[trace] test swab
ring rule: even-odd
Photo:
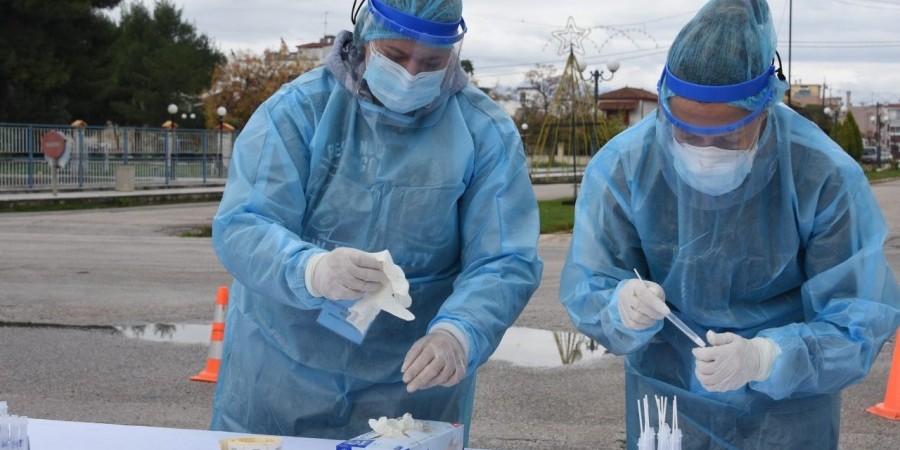
[[[671,312],[665,316],[665,317],[683,333],[700,347],[705,347],[706,343],[690,328],[673,313]],[[634,272],[645,287],[648,287],[637,270],[635,267]]]

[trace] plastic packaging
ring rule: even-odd
[[[8,404],[4,401],[0,401],[0,450],[28,450],[30,446],[27,429],[28,418],[24,416],[8,415]]]

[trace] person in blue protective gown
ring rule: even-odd
[[[412,414],[415,419],[455,422],[470,425],[476,370],[496,348],[506,329],[512,325],[539,284],[543,265],[536,251],[539,229],[537,205],[527,171],[521,140],[509,115],[469,82],[460,65],[459,52],[465,29],[461,0],[371,0],[354,11],[355,32],[341,31],[324,66],[304,74],[284,86],[256,110],[237,139],[225,191],[213,223],[213,247],[233,279],[211,428],[216,430],[348,440],[369,430],[368,419]],[[380,287],[385,276],[375,253],[386,250],[407,277],[413,320],[405,321],[386,313],[375,315],[358,344],[318,321],[324,308],[351,304]]]
[[[669,51],[659,86],[659,110],[605,144],[588,165],[577,202],[573,238],[561,280],[561,300],[575,326],[615,354],[625,355],[627,446],[634,449],[641,431],[636,403],[646,395],[676,398],[684,449],[825,449],[838,447],[842,389],[864,379],[883,344],[900,324],[898,287],[882,251],[888,228],[860,166],[813,124],[780,102],[787,86],[774,66],[776,39],[768,6],[764,0],[711,0],[680,30]],[[707,342],[700,348],[663,317],[674,313]]]

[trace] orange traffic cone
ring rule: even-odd
[[[225,323],[225,317],[229,294],[228,287],[221,285],[218,289],[215,305],[215,312],[212,326],[211,339],[206,366],[201,372],[194,376],[190,377],[191,381],[217,382],[222,353],[222,342],[224,337]]]
[[[884,401],[873,406],[867,409],[867,411],[882,417],[893,420],[900,420],[900,347],[900,328],[898,328],[896,337],[894,343],[894,351]]]

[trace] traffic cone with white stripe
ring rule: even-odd
[[[896,337],[894,341],[894,350],[892,358],[892,364],[889,373],[887,386],[884,401],[873,406],[867,409],[868,412],[892,420],[900,420],[900,328],[898,328]]]
[[[211,339],[206,366],[201,372],[194,376],[190,377],[191,381],[217,382],[222,353],[222,344],[224,336],[225,326],[225,319],[229,293],[227,286],[219,286],[215,304],[215,309],[211,335]]]

